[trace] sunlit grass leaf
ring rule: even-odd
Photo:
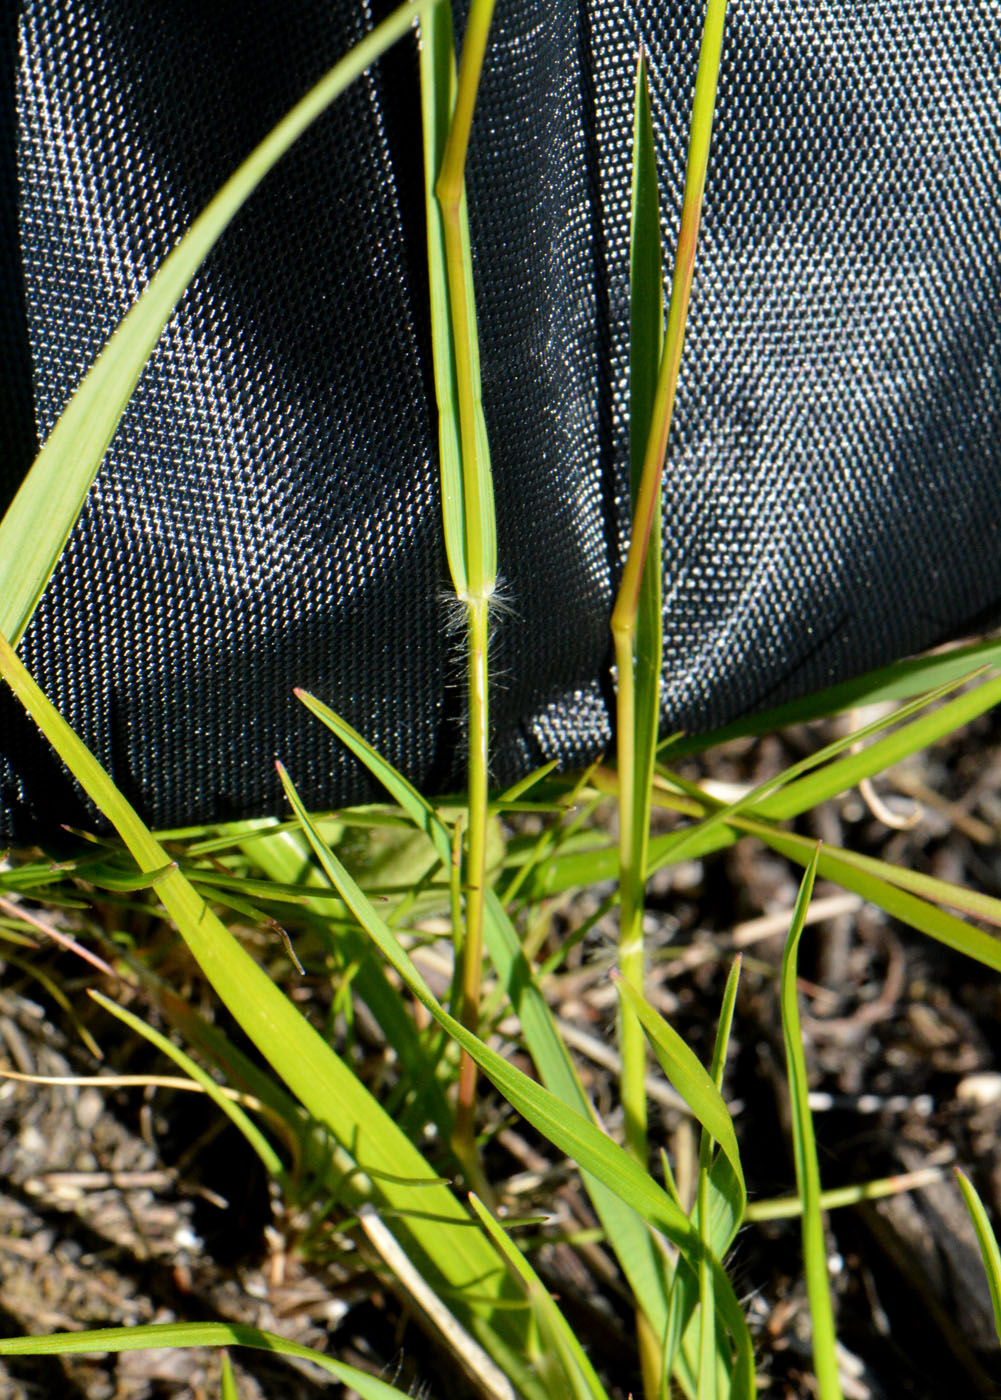
[[[371,945],[348,918],[339,918],[335,933],[331,929],[327,882],[311,861],[300,832],[281,831],[271,837],[255,832],[244,844],[245,854],[270,880],[260,882],[266,897],[269,881],[289,882],[305,899],[312,925],[342,966],[353,965],[352,989],[370,1009],[398,1058],[404,1081],[412,1091],[413,1108],[408,1105],[408,1117],[417,1116],[434,1123],[444,1143],[450,1140],[454,1119],[427,1049],[398,991],[386,978],[385,969]]]
[[[286,792],[320,863],[362,925],[415,996],[447,1032],[463,1046],[510,1104],[569,1158],[599,1179],[696,1262],[703,1250],[697,1232],[678,1206],[628,1154],[611,1141],[591,1120],[573,1110],[504,1059],[443,1010],[391,930],[325,843],[303,806],[287,774],[281,773]],[[741,1396],[753,1394],[753,1354],[746,1324],[728,1278],[716,1261],[712,1261],[720,1313],[737,1349],[733,1395]]]
[[[1001,666],[1001,640],[989,639],[895,662],[847,681],[743,719],[704,735],[672,736],[661,745],[661,753],[669,751],[672,759],[709,750],[737,738],[774,733],[786,727],[829,717],[852,709],[893,700],[903,700],[967,676],[982,665]]]
[[[550,1009],[535,980],[512,925],[495,894],[487,892],[485,933],[493,964],[521,1023],[525,1042],[543,1084],[562,1101],[584,1116],[593,1117],[593,1109],[585,1094]],[[669,1279],[664,1253],[641,1216],[598,1179],[584,1172],[584,1185],[638,1304],[657,1337],[662,1337],[666,1328]]]
[[[870,901],[911,928],[997,971],[1001,971],[1001,940],[908,892],[842,858],[840,853],[821,847],[818,869],[821,875]],[[809,865],[813,843],[806,838],[796,836],[761,823],[744,822],[744,830],[760,837],[765,844],[800,865]],[[894,867],[888,865],[883,873],[892,877]]]
[[[414,0],[394,12],[344,57],[279,123],[222,186],[164,262],[112,336],[63,411],[0,524],[0,632],[17,647],[52,574],[138,379],[179,299],[224,230],[270,170],[295,141],[359,75],[410,28],[417,16],[431,10],[435,0]]]
[[[116,1018],[158,1049],[180,1067],[185,1074],[201,1087],[244,1137],[259,1158],[269,1176],[279,1183],[283,1181],[285,1174],[283,1163],[266,1138],[242,1107],[221,1091],[218,1084],[188,1055],[166,1037],[135,1015],[95,990],[90,990],[90,996]]]
[[[451,833],[432,806],[412,784],[380,755],[369,743],[329,707],[305,690],[296,689],[295,693],[302,703],[355,754],[392,797],[406,812],[413,823],[428,835],[443,864],[447,869],[451,858]]]
[[[820,1204],[823,1211],[857,1205],[862,1202],[884,1198],[933,1184],[942,1179],[943,1171],[937,1167],[930,1167],[849,1186],[821,1191]],[[745,1220],[759,1222],[798,1217],[802,1215],[802,1199],[798,1196],[792,1196],[750,1201],[745,1214]]]
[[[672,1028],[639,991],[623,978],[617,978],[616,989],[630,1001],[647,1034],[666,1076],[688,1105],[697,1120],[720,1146],[730,1164],[740,1190],[741,1210],[746,1202],[746,1191],[736,1136],[731,1117],[713,1078],[679,1034]]]
[[[921,872],[841,847],[824,846],[825,857],[841,866],[849,866],[917,896],[933,904],[946,905],[1001,927],[1001,899],[941,879]]]
[[[480,394],[480,374],[471,250],[464,192],[459,201],[456,245],[451,251],[436,188],[451,126],[457,89],[451,10],[444,4],[428,9],[421,19],[420,75],[432,343],[435,387],[439,416],[439,450],[444,531],[449,568],[456,594],[464,599],[496,579],[496,528],[488,441]],[[471,394],[474,423],[466,459],[463,454],[460,408],[464,391]],[[457,304],[463,308],[457,325],[455,315]],[[461,285],[450,290],[450,277]]]
[[[130,1328],[112,1328],[53,1335],[0,1339],[0,1356],[29,1356],[110,1353],[160,1348],[217,1347],[243,1346],[311,1362],[356,1392],[365,1400],[408,1400],[404,1392],[349,1365],[337,1361],[323,1353],[300,1345],[275,1334],[241,1324],[205,1322],[198,1323],[155,1324]]]
[[[156,892],[213,988],[238,1023],[307,1110],[356,1161],[360,1170],[344,1188],[348,1197],[377,1199],[393,1215],[394,1226],[405,1248],[440,1287],[454,1292],[459,1309],[465,1293],[475,1293],[480,1302],[476,1310],[462,1310],[461,1321],[528,1394],[537,1391],[521,1359],[524,1340],[517,1315],[501,1305],[513,1288],[494,1249],[402,1130],[215,916],[179,870],[162,877]],[[0,672],[80,784],[117,830],[142,870],[161,870],[168,856],[87,749],[39,689],[9,644],[0,636]],[[499,1306],[491,1311],[491,1296]]]
[[[756,805],[755,815],[781,820],[811,809],[826,800],[857,785],[861,780],[885,771],[905,758],[925,750],[1001,702],[1001,676],[986,681],[935,710],[911,721],[858,752],[846,755],[838,761],[785,787],[778,793]]]
[[[715,810],[691,826],[664,839],[652,864],[669,858],[672,863],[710,850],[722,828],[744,813],[777,821],[795,815],[881,771],[967,721],[969,710],[979,713],[978,705],[989,709],[1001,696],[1001,692],[983,694],[983,687],[953,702],[959,709],[946,706],[896,730],[861,751],[839,759],[846,749],[854,749],[860,742],[920,712],[960,684],[955,680],[903,706],[896,714],[882,716],[852,734],[843,735],[761,783],[728,804],[708,798],[698,786],[669,772],[663,775],[665,782]]]
[[[442,1008],[396,936],[321,837],[284,769],[280,772],[286,792],[321,865],[363,927],[411,991],[443,1027],[468,1050],[509,1101],[555,1143],[583,1167],[605,1177],[612,1175],[618,1186],[636,1197],[630,1204],[643,1203],[645,1216],[680,1246],[698,1246],[690,1223],[669,1198],[589,1120],[567,1108],[560,1100],[524,1075],[464,1028]],[[624,1181],[619,1179],[619,1171],[626,1171]]]
[[[626,977],[643,982],[643,907],[651,789],[659,716],[662,646],[660,477],[667,434],[673,405],[673,383],[665,395],[660,384],[663,308],[658,184],[644,59],[641,54],[637,67],[634,113],[630,269],[631,319],[630,376],[630,481],[633,523],[626,562],[611,619],[616,661],[616,746],[619,777],[619,966]],[[620,1088],[627,1148],[642,1162],[647,1156],[645,1077],[647,1046],[629,1001],[619,1001]],[[676,336],[683,335],[684,318],[674,327]],[[688,204],[682,220],[693,217]]]
[[[682,1365],[681,1380],[694,1378],[693,1390],[698,1400],[713,1400],[729,1369],[720,1353],[715,1303],[715,1278],[704,1262],[707,1256],[722,1258],[738,1231],[746,1206],[746,1191],[734,1128],[719,1089],[735,1002],[739,965],[735,963],[727,982],[716,1040],[712,1071],[708,1073],[685,1042],[636,989],[623,979],[617,979],[617,990],[629,999],[648,1036],[664,1072],[703,1127],[695,1220],[706,1251],[694,1273],[679,1264],[670,1298],[669,1324],[666,1330],[665,1365]],[[718,1141],[723,1151],[712,1161],[712,1144]]]
[[[996,1332],[1001,1342],[1001,1250],[982,1201],[973,1184],[962,1170],[956,1168],[956,1175],[965,1203],[976,1233],[983,1261],[992,1304]]]
[[[473,1209],[523,1287],[539,1323],[544,1358],[550,1357],[559,1362],[561,1375],[550,1382],[552,1400],[557,1400],[560,1391],[575,1400],[607,1400],[607,1395],[580,1342],[531,1264],[507,1232],[475,1196],[470,1197]]]
[[[224,1351],[222,1357],[220,1384],[220,1400],[239,1400],[239,1397],[232,1365],[228,1353]]]
[[[724,1257],[744,1219],[747,1207],[747,1195],[740,1162],[735,1168],[728,1152],[717,1153],[706,1174],[709,1238],[718,1257]],[[728,975],[718,1023],[710,1075],[717,1090],[721,1090],[741,970],[739,956],[734,962]],[[709,1154],[711,1145],[716,1142],[707,1125],[703,1123],[703,1139],[700,1148],[700,1165]]]
[[[821,1194],[820,1175],[809,1098],[808,1082],[797,996],[797,953],[818,867],[816,851],[801,885],[784,954],[781,973],[782,1028],[791,1101],[791,1115],[796,1178],[803,1205],[802,1230],[805,1274],[811,1315],[813,1355],[820,1400],[842,1400],[835,1350],[836,1340],[827,1261],[827,1247],[820,1201]]]
[[[635,88],[630,266],[631,287],[630,302],[630,448],[632,500],[635,508],[647,443],[651,432],[656,386],[664,335],[664,299],[658,180],[645,58],[640,54]],[[651,527],[651,544],[646,553],[636,621],[634,718],[635,736],[632,819],[635,869],[621,875],[638,883],[637,898],[641,900],[649,830],[650,792],[658,735],[663,642],[661,541],[661,503],[658,495]]]
[[[494,891],[486,891],[484,934],[493,965],[521,1022],[526,1044],[544,1084],[559,1098],[585,1116],[593,1113],[549,1007],[537,986],[514,929]],[[656,1335],[662,1336],[666,1323],[667,1278],[664,1257],[644,1221],[601,1182],[585,1174],[585,1183],[610,1243]],[[443,862],[449,862],[451,837],[445,824],[419,791],[334,712],[306,692],[296,692],[309,709],[342,739],[421,829],[429,835]]]

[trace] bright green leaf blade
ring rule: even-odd
[[[825,1212],[871,1200],[881,1199],[936,1183],[942,1179],[942,1168],[930,1167],[885,1178],[880,1178],[856,1185],[821,1191],[820,1206]],[[748,1222],[760,1222],[799,1217],[802,1213],[802,1202],[799,1196],[789,1196],[749,1202],[745,1217]]]
[[[312,1116],[353,1156],[372,1186],[354,1176],[348,1189],[362,1198],[367,1190],[391,1214],[402,1245],[433,1281],[459,1299],[472,1290],[483,1302],[475,1311],[463,1312],[460,1319],[526,1392],[537,1394],[532,1378],[519,1360],[525,1343],[518,1317],[503,1305],[513,1288],[495,1251],[401,1129],[208,908],[180,871],[173,871],[158,882],[157,893],[208,980],[241,1027]],[[168,862],[166,853],[80,740],[39,689],[7,641],[0,636],[0,672],[85,791],[115,826],[140,868],[159,871]],[[492,1295],[500,1305],[491,1313],[488,1303]]]
[[[658,179],[645,59],[640,54],[635,90],[630,265],[631,293],[630,396],[631,491],[635,505],[651,423],[664,333],[664,299]],[[661,504],[658,498],[651,527],[651,546],[646,553],[636,622],[634,719],[635,725],[635,763],[632,848],[636,857],[636,869],[628,875],[641,884],[645,875],[650,813],[650,794],[659,726],[663,638],[661,541]]]
[[[1001,1342],[1001,1250],[982,1201],[972,1183],[962,1170],[956,1168],[956,1175],[965,1203],[976,1233],[983,1261],[992,1303],[996,1332]]]
[[[330,890],[310,860],[299,832],[284,831],[269,837],[256,833],[242,844],[247,857],[272,880],[293,882],[318,928],[325,936],[338,939],[337,952],[342,965],[354,965],[352,988],[369,1008],[397,1056],[404,1077],[413,1090],[414,1101],[427,1120],[435,1124],[443,1142],[449,1142],[455,1121],[434,1067],[397,988],[391,985],[369,940],[341,920],[335,935],[330,933],[330,911],[323,896]]]
[[[811,809],[820,803],[856,785],[861,779],[874,776],[911,755],[926,749],[1001,702],[1001,677],[996,677],[959,696],[931,713],[914,720],[857,753],[847,755],[837,762],[790,785],[755,806],[755,815],[781,820]]]
[[[576,1400],[607,1400],[607,1395],[584,1350],[550,1293],[539,1278],[531,1264],[507,1232],[474,1195],[470,1198],[475,1213],[523,1286],[539,1322],[545,1355],[548,1351],[558,1357],[569,1393]]]
[[[220,1400],[239,1400],[239,1397],[232,1365],[228,1353],[223,1351],[220,1384]]]
[[[0,1339],[0,1356],[25,1356],[112,1353],[160,1348],[244,1346],[312,1362],[358,1393],[365,1400],[407,1400],[405,1393],[349,1365],[341,1363],[322,1353],[292,1342],[278,1335],[241,1324],[207,1323],[156,1324],[131,1328],[112,1328],[53,1335]]]
[[[589,1116],[592,1111],[546,1001],[538,989],[515,932],[496,894],[488,889],[485,904],[485,935],[491,961],[521,1023],[529,1051],[545,1086],[578,1112]],[[608,1239],[656,1335],[661,1336],[666,1325],[667,1280],[663,1255],[643,1220],[597,1179],[585,1175],[585,1183]],[[334,712],[306,692],[297,692],[302,702],[344,742],[410,816],[420,830],[427,832],[446,864],[450,859],[450,836],[447,828],[418,790]]]
[[[221,1092],[219,1086],[190,1056],[144,1021],[99,992],[91,989],[90,996],[111,1014],[153,1045],[180,1067],[185,1074],[201,1086],[216,1105],[234,1124],[257,1154],[269,1176],[276,1181],[284,1177],[283,1164],[272,1146],[243,1109],[229,1097]]]
[[[671,737],[661,746],[663,752],[669,748],[672,759],[706,751],[735,738],[775,733],[791,725],[815,721],[859,707],[891,700],[904,700],[952,681],[960,680],[982,665],[1001,665],[1001,641],[991,639],[893,663],[848,681],[733,723],[708,734],[688,737]]]
[[[797,953],[818,867],[818,854],[816,850],[799,892],[783,959],[781,975],[781,1003],[783,1036],[791,1101],[792,1128],[797,1184],[803,1203],[802,1227],[804,1262],[813,1333],[813,1354],[820,1400],[842,1400],[835,1350],[836,1340],[827,1261],[827,1249],[820,1201],[821,1193],[820,1176],[809,1099],[808,1080],[798,1007],[796,977]]]
[[[603,1178],[613,1177],[618,1189],[626,1190],[636,1198],[630,1202],[643,1210],[644,1215],[680,1247],[694,1248],[696,1258],[700,1249],[691,1224],[668,1197],[589,1120],[578,1114],[503,1059],[444,1011],[395,935],[321,837],[285,771],[280,770],[286,793],[324,870],[362,926],[419,1001],[472,1056],[514,1106],[571,1158]]]
[[[918,873],[834,847],[825,847],[821,854],[820,875],[869,900],[904,923],[996,971],[1001,971],[1001,940],[935,906],[919,895],[966,910],[996,923],[1001,912],[1001,902]],[[525,882],[528,895],[535,900],[586,883],[585,868],[594,880],[613,878],[616,858],[615,848],[608,846],[586,854],[574,854],[555,860],[540,879]],[[701,855],[750,834],[803,867],[809,863],[814,843],[768,824],[738,815],[731,830],[714,829],[697,851]],[[670,864],[677,840],[674,834],[651,842],[651,867]]]
[[[305,706],[348,747],[382,785],[393,799],[404,809],[416,826],[427,834],[446,869],[451,862],[451,834],[434,809],[411,783],[381,756],[367,741],[325,704],[304,690],[298,689],[294,692]]]
[[[459,326],[453,323],[445,229],[435,189],[447,143],[457,89],[450,6],[442,5],[430,9],[421,20],[420,76],[431,323],[434,377],[439,417],[439,450],[445,542],[450,573],[457,596],[464,599],[496,579],[496,528],[488,441],[480,394],[480,372],[471,253],[465,195],[459,203],[459,267],[450,270],[459,279],[467,313]],[[469,375],[474,401],[474,448],[469,462],[462,461],[459,372]]]
[[[660,458],[647,461],[647,445],[666,435],[672,400],[657,392],[663,327],[663,300],[657,177],[644,61],[639,58],[635,90],[630,274],[631,310],[630,391],[631,484],[633,527],[628,556],[612,618],[617,674],[616,689],[617,764],[619,775],[619,966],[625,976],[643,982],[643,910],[652,783],[659,717],[662,646]],[[646,1048],[644,1037],[627,1001],[619,1001],[618,1038],[621,1063],[620,1090],[628,1149],[642,1162],[647,1159]],[[640,539],[639,521],[644,515],[646,534]]]
[[[708,800],[716,810],[691,826],[664,839],[651,866],[668,860],[672,863],[705,852],[724,827],[743,813],[775,820],[801,813],[864,777],[870,777],[912,751],[927,746],[926,735],[938,736],[965,722],[970,705],[963,705],[958,714],[947,706],[915,723],[919,726],[908,725],[858,753],[836,762],[830,761],[860,741],[916,713],[956,687],[955,681],[915,700],[894,715],[882,717],[852,734],[841,736],[727,804]],[[698,786],[670,773],[667,781],[704,804],[706,796]],[[988,695],[979,701],[986,709],[996,702]]]
[[[739,955],[734,961],[728,974],[714,1046],[713,1059],[710,1072],[717,1089],[721,1089],[733,1020],[742,964]]]
[[[137,381],[179,299],[219,237],[269,171],[296,140],[356,78],[411,27],[416,16],[426,13],[436,0],[414,0],[394,12],[354,48],[287,114],[224,184],[157,271],[134,307],[129,311],[63,411],[0,525],[0,632],[17,647],[57,563]]]
[[[456,77],[450,6],[442,6],[429,12],[421,24],[420,77],[424,163],[425,210],[429,268],[430,312],[435,389],[438,407],[439,453],[445,540],[450,574],[458,595],[464,596],[469,587],[463,538],[463,499],[454,343],[449,308],[444,241],[440,210],[434,195],[434,185],[444,152],[455,97]]]
[[[323,868],[361,924],[412,992],[438,1022],[466,1050],[512,1106],[580,1167],[598,1178],[695,1261],[702,1253],[701,1243],[692,1224],[671,1199],[634,1160],[608,1138],[591,1120],[577,1113],[482,1042],[442,1008],[394,934],[323,840],[286,773],[281,772],[286,793]],[[714,1260],[719,1310],[737,1347],[735,1396],[753,1395],[753,1352],[746,1324],[727,1276]]]
[[[713,1079],[683,1039],[648,1002],[639,991],[624,979],[617,978],[616,989],[630,1001],[645,1030],[666,1075],[674,1087],[683,1097],[696,1118],[719,1145],[729,1161],[740,1187],[742,1198],[747,1199],[736,1136],[730,1114]]]
[[[538,987],[514,929],[497,896],[489,890],[486,901],[485,935],[493,966],[521,1023],[526,1045],[544,1085],[571,1108],[585,1116],[593,1116],[593,1109],[584,1091],[549,1006]],[[585,1172],[584,1183],[601,1225],[636,1299],[656,1336],[663,1337],[667,1323],[668,1275],[664,1254],[644,1220],[601,1181]]]
[[[840,864],[850,866],[928,901],[933,904],[946,905],[1001,927],[1001,899],[984,894],[980,891],[959,886],[927,874],[838,847],[825,847],[825,852]]]
[[[697,1321],[698,1331],[698,1379],[697,1394],[698,1400],[716,1400],[717,1395],[716,1346],[717,1325],[712,1272],[702,1260],[699,1266],[699,1309]]]
[[[819,860],[820,875],[872,902],[908,926],[1001,973],[1001,940],[860,868],[841,854],[822,847]],[[751,834],[759,836],[765,844],[802,866],[809,865],[814,843],[762,823],[745,822],[743,827]]]
[[[747,1207],[746,1190],[728,1155],[721,1152],[710,1162],[714,1139],[704,1124],[700,1146],[700,1180],[705,1173],[705,1208],[707,1215],[707,1236],[717,1257],[724,1257],[743,1221]],[[741,962],[739,956],[733,964],[727,978],[714,1047],[710,1076],[717,1089],[721,1089],[740,976]]]

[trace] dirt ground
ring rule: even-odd
[[[963,1165],[998,1221],[1001,1216],[1001,991],[997,976],[896,924],[832,886],[819,885],[801,962],[803,1012],[825,1188],[934,1167],[940,1178],[919,1191],[831,1213],[832,1263],[846,1400],[938,1400],[952,1392],[983,1400],[1001,1393],[1001,1361],[977,1247],[951,1170]],[[39,1087],[9,1080],[0,1084],[0,1332],[8,1334],[176,1320],[236,1320],[272,1330],[371,1370],[425,1400],[462,1400],[465,1383],[376,1277],[296,1254],[294,1222],[284,1219],[250,1150],[200,1097],[168,1089]],[[798,873],[751,841],[655,878],[650,893],[651,985],[660,1008],[705,1059],[732,952],[743,951],[744,969],[727,1080],[752,1200],[788,1194],[793,1182],[775,979]],[[1001,721],[989,718],[878,783],[878,797],[900,816],[920,804],[920,821],[909,829],[892,829],[856,792],[830,804],[799,827],[805,832],[1001,896]],[[0,988],[0,1047],[5,1065],[27,1074],[94,1074],[98,1066],[81,1039],[81,1025],[101,1042],[105,1070],[140,1073],[166,1067],[83,995],[91,974],[68,955],[44,958],[11,949]],[[811,1396],[809,1339],[797,1221],[744,1227],[730,1265],[755,1333],[763,1398]],[[1,1400],[195,1400],[218,1395],[218,1357],[207,1351],[159,1351],[110,1356],[9,1360],[0,1367]],[[604,1248],[550,1242],[535,1256],[545,1278],[585,1337],[613,1396],[639,1393],[628,1310]],[[615,996],[607,977],[611,928],[600,924],[551,985],[555,1009],[570,1032],[586,1084],[611,1128],[617,1123],[609,1048]],[[521,1214],[548,1214],[549,1233],[594,1224],[577,1179],[525,1125],[508,1118],[490,1148],[490,1170]],[[817,746],[816,729],[732,746],[687,771],[745,784]],[[235,1354],[241,1400],[342,1394],[336,1383],[273,1357]],[[657,1082],[651,1138],[669,1149],[682,1179],[696,1151],[693,1132]],[[554,936],[587,913],[580,902],[561,913]],[[67,1000],[30,973],[29,965],[57,980]]]

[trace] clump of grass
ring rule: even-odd
[[[728,804],[678,772],[679,745],[658,749],[661,618],[659,488],[681,355],[722,39],[726,0],[709,0],[697,78],[684,208],[665,327],[655,164],[643,62],[639,62],[634,121],[632,414],[634,525],[615,614],[618,763],[572,779],[543,770],[503,794],[489,792],[489,614],[498,568],[487,436],[480,403],[476,317],[462,174],[493,7],[474,0],[456,66],[448,8],[421,0],[396,12],[310,94],[247,161],[200,217],[96,362],[57,425],[0,528],[0,673],[118,835],[54,867],[46,860],[18,858],[0,876],[7,900],[79,900],[81,890],[164,911],[217,996],[261,1056],[259,1064],[160,982],[149,950],[103,946],[104,967],[174,1027],[169,1038],[106,995],[100,1004],[170,1059],[241,1131],[288,1204],[308,1213],[304,1240],[347,1238],[414,1308],[430,1334],[483,1396],[604,1400],[611,1386],[545,1283],[479,1148],[486,1113],[475,1092],[477,1072],[579,1175],[636,1316],[635,1341],[646,1397],[753,1397],[756,1388],[753,1337],[725,1261],[741,1227],[789,1211],[801,1213],[818,1393],[828,1400],[841,1394],[822,1211],[899,1187],[887,1182],[823,1191],[813,1139],[796,997],[796,957],[815,876],[819,873],[964,956],[1001,971],[1001,943],[951,910],[999,923],[1001,902],[903,868],[811,842],[785,823],[948,734],[1001,700],[1001,680],[980,675],[962,692],[958,682],[997,654],[989,645],[907,663],[734,728],[744,734],[892,694],[904,702],[894,715],[829,745]],[[419,15],[431,303],[446,552],[467,635],[469,788],[457,803],[430,802],[317,696],[299,697],[382,783],[388,805],[331,819],[307,810],[282,765],[278,766],[293,816],[154,835],[28,675],[16,651],[140,372],[177,298],[232,215],[300,131],[415,19]],[[788,1200],[748,1204],[739,1130],[722,1091],[740,968],[733,967],[722,996],[711,1062],[706,1067],[648,999],[642,930],[645,885],[654,872],[751,836],[806,870],[783,961],[781,1003],[798,1192]],[[541,933],[552,897],[614,878],[620,926],[617,987],[623,1142],[600,1124],[548,999]],[[350,1025],[355,998],[365,1004],[396,1060],[393,1101],[378,1097],[232,933],[231,917],[266,925],[303,918],[324,959],[342,973],[339,1004]],[[0,1340],[0,1356],[164,1346],[248,1346],[311,1359],[360,1395],[380,1400],[403,1392],[334,1359],[248,1327],[183,1323]],[[647,1131],[649,1049],[700,1130],[694,1191],[683,1192],[666,1155],[652,1157]],[[446,992],[437,995],[420,968],[421,941],[444,922],[455,968]],[[589,812],[604,794],[618,799],[620,844],[572,819],[574,807]],[[529,842],[491,842],[500,816],[527,809],[548,822]],[[998,1306],[998,1255],[982,1206],[964,1184]],[[527,1074],[496,1048],[502,1023],[534,1070]],[[357,833],[391,853],[378,866],[357,860]],[[674,828],[652,838],[651,813],[674,813]],[[220,1393],[237,1393],[227,1359]],[[434,1148],[415,1147],[432,1128]]]

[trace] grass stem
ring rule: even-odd
[[[636,393],[639,377],[645,373],[642,357],[633,363],[634,412],[649,424],[637,481],[634,462],[635,493],[631,533],[625,568],[611,619],[617,674],[617,731],[619,790],[620,941],[619,966],[623,976],[637,988],[644,986],[643,910],[647,831],[653,768],[649,730],[659,715],[661,581],[646,565],[652,535],[659,534],[660,488],[681,358],[709,151],[727,0],[708,0],[696,80],[684,197],[667,324],[657,379],[649,405],[647,383]],[[660,342],[659,230],[650,203],[657,195],[642,58],[637,82],[636,173],[634,184],[633,276],[634,336],[642,325],[646,357]],[[643,1031],[630,1007],[620,1007],[621,1088],[627,1149],[645,1166],[647,1155],[645,1081],[646,1047]],[[639,301],[655,300],[655,324],[646,326]]]
[[[485,599],[468,605],[469,720],[468,747],[468,809],[469,817],[466,870],[466,921],[462,963],[462,991],[460,1019],[470,1032],[477,1033],[481,983],[486,867],[488,796],[488,605]],[[476,1066],[470,1055],[463,1053],[459,1079],[455,1136],[461,1145],[470,1142],[474,1132]]]
[[[465,229],[465,166],[476,99],[493,12],[493,0],[474,0],[467,20],[459,66],[455,102],[434,190],[441,217],[458,414],[461,467],[463,579],[456,580],[457,592],[467,611],[468,695],[468,817],[465,878],[466,914],[462,964],[460,1021],[474,1034],[478,1028],[481,980],[487,841],[489,746],[488,669],[488,609],[496,584],[496,541],[489,459],[482,419],[473,281]],[[472,1058],[463,1052],[458,1085],[455,1148],[461,1160],[472,1161],[477,1070]]]

